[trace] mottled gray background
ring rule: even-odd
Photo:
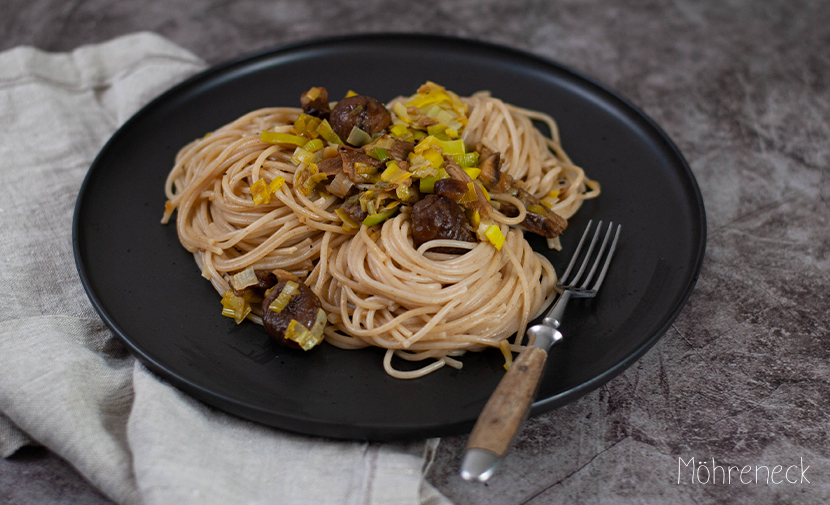
[[[643,359],[607,385],[566,407],[530,420],[497,475],[486,485],[464,483],[456,475],[465,437],[443,439],[428,479],[457,504],[635,503],[728,504],[830,503],[829,384],[830,233],[828,229],[830,186],[830,2],[806,1],[531,1],[419,0],[395,4],[369,0],[358,2],[249,0],[201,2],[178,0],[13,0],[0,2],[0,50],[24,44],[58,52],[139,30],[154,30],[214,64],[262,48],[326,35],[386,31],[441,33],[500,43],[561,62],[622,93],[663,126],[687,158],[699,182],[706,205],[709,232],[706,259],[697,288],[671,330]],[[26,448],[0,463],[0,503],[109,503],[67,465],[44,449]],[[809,484],[749,485],[676,484],[679,458],[714,459],[721,465],[809,464]]]

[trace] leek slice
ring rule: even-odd
[[[299,147],[304,146],[308,141],[308,140],[300,136],[287,133],[275,132],[265,130],[261,132],[260,140],[264,142],[274,144],[293,145]]]
[[[466,150],[464,143],[462,139],[444,141],[430,135],[425,137],[415,147],[414,151],[416,154],[420,154],[432,147],[438,147],[443,154],[452,156],[453,155],[461,155],[465,154]]]
[[[444,159],[440,152],[433,148],[425,150],[421,155],[434,167],[437,168],[442,168],[444,161]]]
[[[559,194],[560,194],[559,190],[552,190],[546,196],[542,198],[540,202],[543,206],[549,210],[557,203],[559,202]]]
[[[259,281],[254,271],[253,267],[249,267],[241,272],[232,276],[230,283],[233,288],[238,291],[241,291],[250,286],[257,285]]]
[[[320,136],[328,142],[332,144],[343,145],[343,142],[337,134],[333,130],[330,124],[327,120],[323,120],[316,129]]]
[[[479,175],[480,175],[481,171],[480,169],[472,167],[462,167],[462,168],[472,180],[476,180]]]
[[[420,178],[419,188],[422,193],[434,193],[434,184],[439,180],[449,177],[446,171],[443,168],[438,170],[438,174],[434,176],[428,176]]]
[[[378,169],[374,166],[365,163],[359,162],[355,162],[354,165],[355,173],[359,175],[371,175],[376,173]]]
[[[427,131],[429,135],[436,136],[437,138],[438,134],[442,134],[446,129],[448,127],[444,124],[439,123],[439,124],[432,125],[427,127]],[[448,139],[444,139],[442,140],[446,140]]]
[[[393,136],[397,137],[403,140],[408,140],[412,139],[412,135],[407,127],[403,124],[398,124],[391,127],[390,132]]]
[[[500,229],[498,225],[490,225],[485,232],[485,235],[490,242],[498,250],[500,250],[505,241],[505,238]]]
[[[481,221],[480,218],[480,214],[478,210],[471,211],[470,209],[464,209],[469,221],[474,229],[478,228]]]
[[[270,203],[272,195],[284,184],[285,180],[283,177],[279,176],[266,185],[264,179],[260,179],[253,184],[250,188],[254,205],[266,204]]]
[[[286,339],[291,340],[299,344],[302,349],[307,351],[319,344],[323,340],[322,335],[319,337],[315,336],[310,330],[296,320],[292,319],[289,324],[284,336]]]
[[[463,140],[442,141],[436,139],[436,143],[441,149],[444,154],[451,155],[460,155],[465,153],[465,148]]]
[[[438,115],[443,109],[438,105],[433,105],[430,107],[423,107],[419,108],[423,111],[425,110],[425,114],[429,117],[433,119],[436,119]]]
[[[538,204],[534,204],[527,207],[527,211],[530,212],[541,215],[542,216],[546,216],[547,214],[547,209],[543,206]]]
[[[250,186],[250,189],[254,205],[258,205],[264,203],[269,203],[271,198],[271,193],[269,190],[268,186],[263,179],[260,179]]]
[[[315,186],[320,182],[327,180],[328,177],[327,174],[321,172],[310,176],[303,184],[302,193],[307,196],[311,194]]]
[[[315,322],[310,330],[313,335],[317,338],[322,339],[324,330],[327,323],[327,315],[325,311],[321,308],[319,308],[317,314]]]
[[[294,123],[294,132],[299,135],[315,138],[319,136],[317,128],[321,122],[320,118],[303,113],[302,113]]]
[[[360,224],[351,217],[346,211],[341,208],[339,208],[334,211],[340,218],[343,223],[342,227],[345,231],[349,231],[357,229],[360,227]]]
[[[411,123],[415,120],[410,117],[407,110],[405,106],[399,102],[398,102],[393,105],[393,111],[399,119],[407,123]]]
[[[223,307],[222,314],[224,316],[233,318],[238,325],[251,313],[251,306],[245,298],[235,295],[232,289],[229,289],[224,295],[221,302]]]
[[[302,148],[310,152],[317,152],[325,147],[323,140],[319,139],[314,139],[306,143]]]
[[[464,205],[468,203],[474,202],[478,200],[478,197],[476,191],[474,182],[468,182],[467,185],[468,190],[458,201],[459,204]]]
[[[381,175],[381,179],[382,181],[394,184],[401,184],[413,175],[409,172],[400,168],[400,166],[395,162],[393,161],[388,164],[388,166]]]
[[[345,198],[354,185],[354,184],[342,170],[337,173],[332,182],[325,188],[331,193],[341,198]]]
[[[508,340],[503,340],[499,342],[499,347],[505,359],[504,369],[509,370],[513,363],[513,358],[512,353],[510,349],[510,345]]]
[[[371,157],[383,162],[386,162],[392,159],[392,157],[387,150],[381,147],[377,147],[368,154]]]
[[[435,119],[446,125],[453,121],[457,115],[454,115],[449,112],[445,110],[442,110],[436,115]]]
[[[438,139],[443,141],[447,141],[451,140],[450,131],[446,124],[440,123],[427,127],[427,133],[432,136]],[[457,138],[457,131],[453,138]]]
[[[313,163],[315,159],[315,153],[306,150],[302,147],[297,147],[292,155],[291,160],[293,164],[298,166],[302,163],[309,165]]]
[[[269,189],[272,194],[276,193],[279,189],[281,187],[282,187],[285,182],[285,178],[281,176],[277,176],[277,177],[273,179],[269,185]]]
[[[395,147],[396,143],[394,139],[387,135],[383,135],[375,141],[375,147],[385,149],[390,149]]]
[[[400,185],[395,190],[397,198],[403,202],[408,202],[414,196],[414,192],[410,190],[410,185]]]
[[[372,139],[371,135],[357,127],[353,126],[351,131],[346,141],[347,143],[358,147],[370,143]]]
[[[489,193],[482,183],[479,182],[481,181],[475,181],[478,186],[478,187],[482,192],[485,197],[485,198],[488,202],[492,201]]]
[[[458,155],[450,155],[450,158],[456,163],[463,168],[477,167],[479,163],[479,153],[475,151],[471,152]]]
[[[277,313],[281,313],[282,311],[293,298],[295,296],[299,293],[299,283],[292,281],[287,281],[285,285],[275,300],[269,305],[268,309]]]
[[[385,221],[397,212],[398,208],[394,206],[394,208],[379,212],[371,214],[364,219],[363,224],[367,226],[371,226],[379,224]]]

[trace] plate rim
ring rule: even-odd
[[[658,329],[622,360],[589,380],[532,404],[531,414],[536,415],[571,402],[610,381],[638,360],[663,337],[679,315],[695,288],[705,257],[707,230],[705,206],[698,182],[684,156],[662,127],[639,107],[622,95],[584,74],[558,62],[523,50],[491,42],[449,35],[389,32],[311,38],[249,52],[208,67],[167,89],[144,105],[114,131],[90,164],[77,195],[72,220],[72,247],[76,268],[85,292],[94,309],[108,327],[139,361],[160,378],[181,390],[229,414],[294,432],[320,436],[321,429],[305,431],[270,422],[274,417],[291,422],[293,426],[307,418],[270,410],[221,394],[188,379],[161,364],[138,347],[114,321],[94,291],[83,262],[79,234],[81,230],[80,215],[89,184],[101,160],[127,130],[162,103],[193,87],[235,70],[256,64],[259,60],[275,58],[295,52],[308,51],[316,48],[336,48],[338,44],[370,43],[376,44],[384,40],[405,41],[424,41],[449,44],[456,50],[466,47],[529,61],[592,86],[627,109],[659,136],[683,171],[683,185],[688,187],[695,208],[699,234],[691,240],[697,247],[689,251],[694,260],[690,278],[672,310],[662,316]],[[412,438],[458,434],[469,430],[475,420],[461,420],[451,423],[396,423],[392,425],[382,422],[351,424],[314,418],[313,425],[327,428],[324,436],[347,439],[380,440],[396,440]],[[227,404],[238,407],[233,413],[222,406]],[[204,397],[214,400],[208,403]]]

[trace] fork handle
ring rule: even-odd
[[[486,404],[473,429],[467,444],[467,450],[474,449],[485,450],[500,458],[505,454],[512,440],[529,412],[529,408],[536,394],[547,357],[547,352],[542,348],[530,346],[522,351],[502,379]]]

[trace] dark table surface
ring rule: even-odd
[[[697,178],[706,204],[708,232],[706,259],[697,287],[672,328],[650,352],[616,379],[568,406],[529,420],[498,473],[486,486],[463,482],[456,474],[466,437],[443,438],[427,478],[457,504],[494,503],[830,503],[830,365],[830,240],[828,202],[830,195],[830,3],[818,1],[631,1],[509,2],[464,0],[424,1],[406,3],[244,0],[229,2],[77,0],[11,0],[0,6],[0,51],[24,44],[50,51],[65,51],[139,30],[156,31],[213,64],[272,46],[328,35],[386,31],[450,34],[507,45],[560,62],[623,94],[659,123],[683,152]],[[0,463],[0,502],[27,504],[72,503],[109,503],[67,464],[44,448],[25,448]],[[703,485],[677,481],[680,461],[693,457],[723,465],[810,465],[810,483]]]

